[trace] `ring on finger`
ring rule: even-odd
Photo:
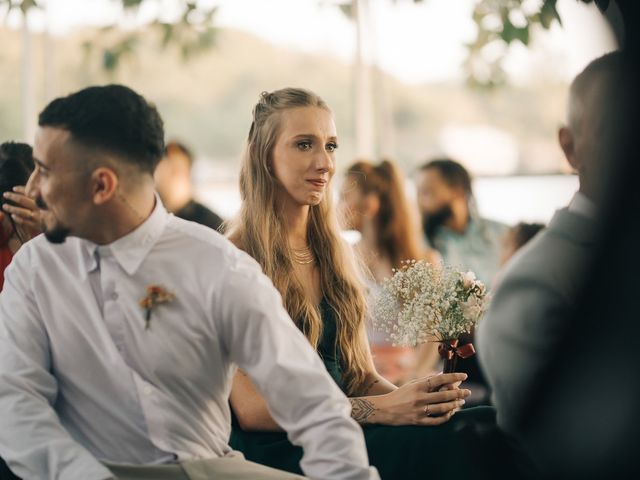
[[[429,406],[428,404],[423,408],[425,409],[423,409],[426,416],[430,416],[429,410]]]

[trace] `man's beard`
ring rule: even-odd
[[[48,230],[44,229],[43,233],[48,241],[54,244],[59,244],[64,243],[66,239],[70,234],[70,229],[61,225],[58,225],[53,228]]]
[[[42,221],[42,230],[44,234],[46,239],[50,242],[54,244],[59,244],[64,243],[66,239],[70,233],[70,229],[64,226],[59,224],[50,229],[47,229],[44,223],[44,218]],[[38,197],[35,202],[38,208],[44,211],[48,211],[48,207],[42,198],[43,197]]]
[[[446,204],[434,213],[428,214],[423,212],[422,221],[423,231],[430,245],[434,248],[434,240],[437,229],[446,223],[446,222],[453,217],[453,212],[450,205]]]

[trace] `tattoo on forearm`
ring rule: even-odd
[[[352,411],[351,415],[357,422],[362,423],[366,422],[370,416],[374,414],[376,409],[373,404],[369,401],[365,399],[361,398],[351,398],[350,401],[352,405]]]
[[[364,392],[364,395],[368,394],[371,389],[378,383],[379,383],[379,379],[376,379],[370,384],[369,385]]]

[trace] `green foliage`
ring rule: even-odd
[[[216,32],[212,21],[218,7],[199,7],[195,1],[181,0],[182,6],[182,12],[179,18],[172,22],[163,21],[158,18],[151,22],[152,32],[156,34],[158,46],[162,49],[176,47],[185,61],[194,55],[205,51],[214,45]],[[115,32],[114,25],[109,25],[100,29],[96,38],[84,43],[85,59],[101,58],[102,67],[108,72],[115,72],[123,59],[135,56],[140,41],[141,29],[124,34]],[[7,6],[7,12],[16,9],[20,10],[25,14],[31,9],[40,7],[37,0],[0,0],[0,7]],[[143,2],[156,0],[112,0],[121,4],[126,15],[135,15]]]
[[[502,64],[510,45],[515,42],[519,42],[526,46],[530,43],[535,26],[538,25],[544,29],[549,29],[555,21],[562,26],[562,22],[557,10],[557,0],[540,0],[540,4],[537,10],[530,11],[524,9],[531,3],[524,0],[477,0],[472,16],[477,28],[476,38],[468,46],[468,55],[464,64],[469,85],[491,88],[506,83],[506,76]],[[355,12],[354,5],[355,0],[340,2],[338,6],[347,17],[353,18]],[[608,7],[610,0],[575,0],[585,3],[596,3],[602,12]],[[493,55],[487,55],[487,48],[492,49]],[[420,3],[425,0],[411,0],[415,3]],[[394,4],[401,0],[392,0]],[[512,19],[517,18],[517,22]]]
[[[475,40],[468,45],[468,55],[465,65],[467,72],[468,83],[475,86],[492,87],[506,83],[506,77],[502,64],[511,44],[517,41],[528,47],[535,27],[539,26],[547,30],[556,22],[562,26],[562,21],[557,10],[557,0],[541,0],[538,10],[525,10],[525,0],[479,0],[473,11],[473,19],[477,27],[477,34]],[[610,0],[595,0],[598,7],[603,11],[607,8]],[[493,44],[494,55],[488,57],[486,50]],[[494,54],[501,43],[503,48],[498,55]],[[592,3],[594,0],[579,0],[585,3]],[[514,18],[519,18],[518,25],[514,24]]]
[[[40,6],[36,0],[0,0],[0,7],[8,7],[7,10],[9,12],[16,9],[20,10],[24,14],[29,10],[33,8],[39,8]]]

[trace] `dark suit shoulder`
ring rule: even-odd
[[[195,222],[206,226],[218,231],[224,220],[218,215],[202,204],[194,200],[192,200],[184,207],[175,213],[176,216],[186,220]]]

